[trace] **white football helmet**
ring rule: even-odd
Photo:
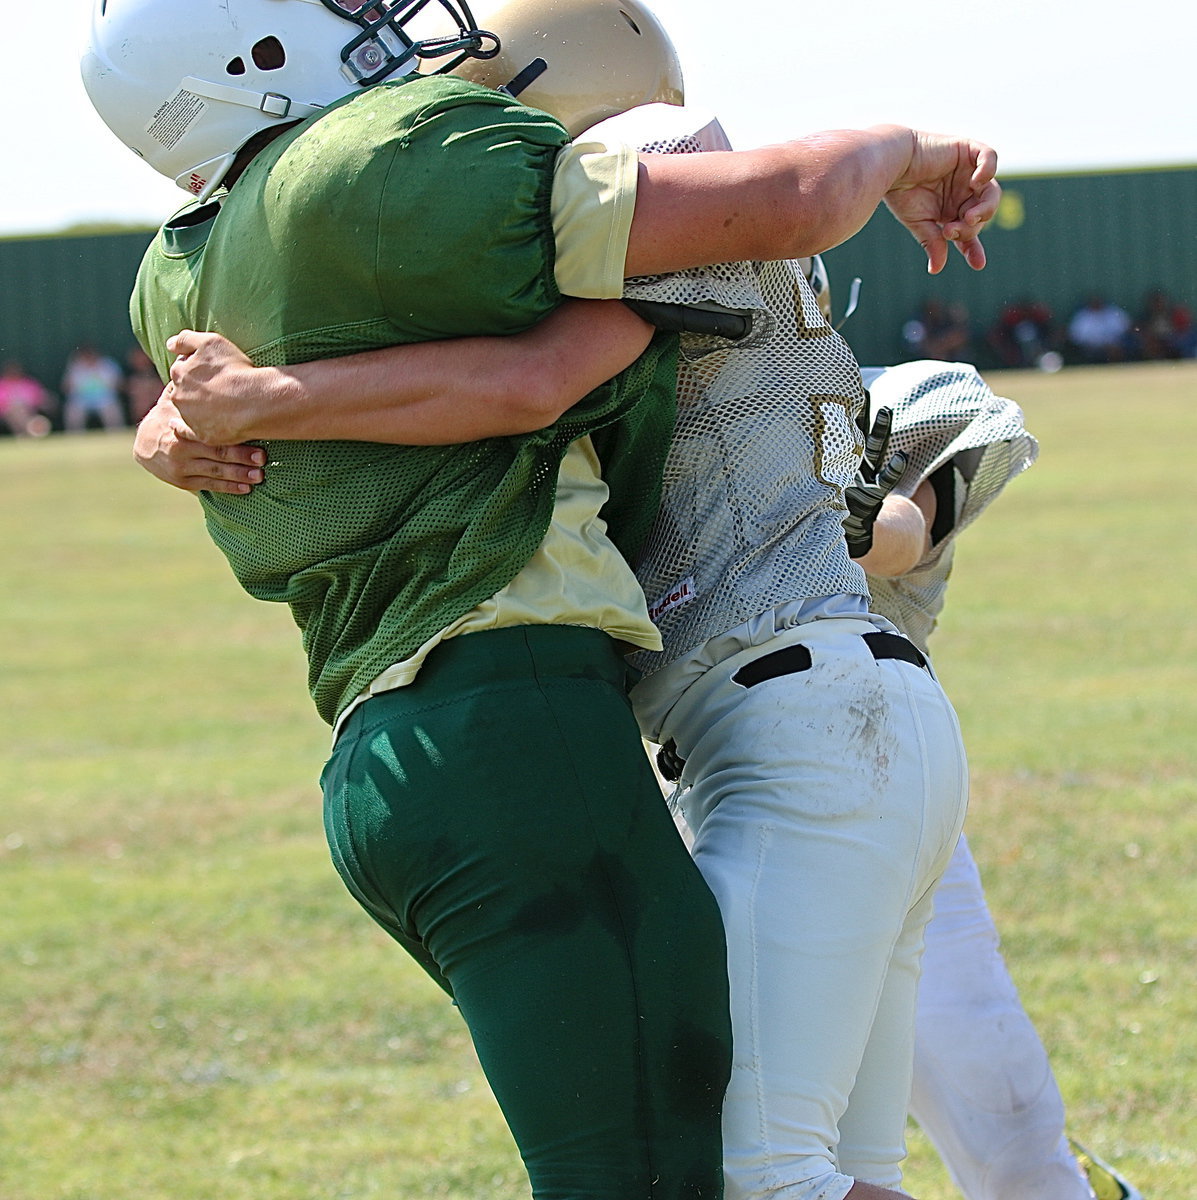
[[[242,147],[260,129],[305,118],[358,87],[367,87],[397,72],[413,72],[419,62],[442,59],[446,71],[468,56],[497,54],[497,39],[477,27],[466,0],[94,0],[90,36],[81,64],[84,85],[94,106],[115,135],[154,168],[204,200],[218,187]],[[427,25],[429,37],[414,36],[411,25]]]
[[[464,60],[452,69],[454,74],[512,94],[522,103],[549,113],[562,123],[573,137],[600,121],[648,103],[683,104],[682,72],[675,48],[656,16],[639,0],[506,0],[495,5],[479,7],[480,19],[498,38],[500,51],[492,57]]]

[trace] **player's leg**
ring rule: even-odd
[[[125,415],[118,401],[113,399],[103,403],[97,410],[102,426],[109,431],[126,427]]]
[[[728,939],[733,1021],[733,1069],[724,1119],[729,1199],[784,1194],[788,1200],[840,1200],[852,1185],[837,1163],[838,1127],[870,1039],[894,948],[912,906],[942,869],[962,820],[963,759],[954,718],[945,703],[946,744],[955,748],[947,774],[929,788],[921,751],[922,729],[911,728],[905,671],[929,692],[943,696],[929,675],[908,663],[876,662],[858,634],[832,634],[833,622],[818,622],[809,669],[745,686],[735,681],[741,667],[769,650],[746,651],[712,669],[686,692],[671,714],[666,728],[686,762],[684,807],[694,834],[694,855],[722,906]],[[890,1160],[876,1171],[885,1185],[898,1183],[907,1090],[902,1075],[891,1080],[886,1129],[869,1136]],[[913,1025],[913,995],[906,1018]]]
[[[602,634],[559,628],[468,635],[436,651],[416,685],[371,700],[348,722],[325,777],[332,833],[358,890],[404,938],[417,938],[447,978],[529,1171],[536,1200],[708,1200],[721,1194],[720,1108],[729,1052],[725,954],[715,902],[686,854],[645,758],[622,686],[623,663]]]
[[[986,905],[978,872],[963,836],[934,898],[934,917],[928,926],[917,1017],[915,1068],[911,1112],[936,1147],[957,1185],[969,1200],[1091,1200],[1064,1133],[1064,1106],[1043,1046],[1023,1006],[1000,953],[998,935]]]
[[[932,910],[929,892],[912,909],[895,946],[876,1015],[846,1111],[839,1121],[839,1158],[841,1171],[857,1179],[895,1188],[900,1187],[899,1165],[905,1155],[905,1111],[898,1116],[894,1105],[899,1096],[909,1096],[914,1050],[914,1021],[923,931]]]
[[[840,1121],[840,1169],[857,1179],[897,1187],[894,1169],[904,1156],[905,1113],[902,1098],[909,1096],[913,1069],[915,1017],[924,932],[930,918],[935,885],[945,868],[960,824],[945,827],[942,822],[953,814],[962,823],[967,797],[967,769],[956,715],[943,691],[926,673],[912,672],[908,666],[891,663],[885,666],[906,693],[892,696],[891,711],[900,734],[901,755],[887,763],[891,786],[930,818],[929,832],[943,839],[928,838],[911,891],[909,907],[894,946],[876,1014],[846,1110]]]
[[[64,406],[63,418],[64,430],[68,432],[80,432],[86,428],[87,420],[87,409],[77,400],[69,399]]]

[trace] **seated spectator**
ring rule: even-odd
[[[92,419],[97,419],[107,429],[119,428],[127,424],[120,401],[122,374],[116,362],[102,354],[92,344],[81,344],[68,361],[62,384],[64,396],[64,429],[69,432],[83,431]]]
[[[53,406],[53,397],[39,381],[26,374],[21,363],[16,360],[8,360],[0,374],[0,426],[14,436],[44,436],[50,432],[50,422],[47,413]]]
[[[1142,313],[1136,323],[1143,356],[1148,359],[1177,359],[1197,356],[1197,329],[1194,325],[1191,311],[1184,305],[1173,302],[1166,292],[1159,288],[1147,293]]]
[[[903,326],[902,335],[911,359],[932,359],[955,361],[969,358],[970,331],[967,310],[960,303],[947,306],[937,300],[927,298],[918,314]]]
[[[1067,337],[1077,360],[1084,363],[1107,363],[1124,361],[1137,356],[1138,345],[1129,315],[1123,308],[1094,293],[1072,316],[1068,326]]]
[[[987,342],[1003,366],[1017,368],[1041,366],[1045,355],[1055,353],[1057,336],[1053,314],[1046,305],[1028,298],[1021,298],[1002,308],[987,336]]]

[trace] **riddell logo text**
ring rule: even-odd
[[[688,577],[675,586],[672,590],[649,607],[649,614],[650,620],[656,623],[667,613],[691,601],[696,598],[695,582],[693,577]]]

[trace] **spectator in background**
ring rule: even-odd
[[[123,387],[129,422],[136,426],[156,403],[161,393],[162,385],[154,363],[139,345],[133,345],[125,358],[125,374]]]
[[[933,359],[952,361],[969,358],[970,331],[967,311],[962,304],[945,305],[937,299],[926,299],[918,314],[903,326],[903,340],[912,359]]]
[[[1130,316],[1123,308],[1095,293],[1090,296],[1084,304],[1075,311],[1069,322],[1067,336],[1076,358],[1083,363],[1103,363],[1120,362],[1137,356],[1138,345],[1134,333]]]
[[[1185,306],[1175,302],[1161,289],[1154,289],[1145,296],[1144,307],[1136,325],[1143,357],[1149,359],[1177,359],[1197,356],[1197,329],[1194,325],[1191,311]]]
[[[21,363],[15,359],[5,363],[0,379],[0,426],[14,436],[44,436],[50,432],[50,422],[46,414],[52,407],[54,397],[40,382],[25,372]]]
[[[122,371],[114,360],[101,354],[94,345],[87,343],[79,345],[68,361],[62,384],[64,399],[64,429],[68,432],[77,432],[86,429],[90,420],[97,418],[106,429],[117,429],[126,424],[120,398]]]
[[[1002,309],[987,335],[987,343],[1004,367],[1021,368],[1043,366],[1047,355],[1056,355],[1056,332],[1053,314],[1046,305],[1025,296],[1008,304]]]

